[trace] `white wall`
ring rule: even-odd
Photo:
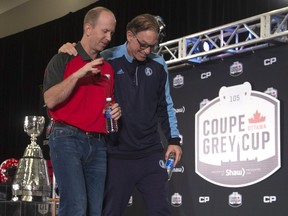
[[[61,17],[69,13],[70,12],[74,12],[79,10],[89,5],[98,1],[99,0],[30,0],[13,9],[0,14],[0,38],[14,34],[19,32],[39,25]]]

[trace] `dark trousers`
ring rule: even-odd
[[[142,195],[147,212],[149,216],[167,216],[171,215],[169,207],[168,194],[168,178],[167,171],[161,167],[159,163],[163,158],[163,153],[155,153],[153,155],[139,159],[127,160],[110,158],[108,161],[108,168],[106,185],[104,199],[103,212],[102,216],[122,216],[124,213],[131,195],[135,187]]]

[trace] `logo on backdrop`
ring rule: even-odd
[[[229,195],[229,199],[228,204],[232,207],[238,207],[242,205],[242,195],[237,192],[233,192],[233,193]]]
[[[269,87],[271,88],[267,88],[267,91],[266,89],[265,93],[270,95],[276,98],[278,97],[278,90],[273,88],[274,87]]]
[[[212,75],[211,71],[209,71],[207,72],[201,73],[201,79],[206,79],[212,76]]]
[[[230,67],[230,75],[234,77],[241,75],[243,72],[243,64],[237,61],[233,63]]]
[[[174,110],[176,114],[179,113],[185,113],[185,107],[183,106],[180,108],[174,108]]]
[[[183,135],[181,134],[179,135],[180,139],[180,143],[182,146],[183,142]]]
[[[222,87],[219,92],[219,97],[212,100],[200,109],[195,115],[195,170],[197,174],[206,180],[214,184],[227,187],[241,187],[251,185],[261,181],[265,179],[277,171],[281,167],[280,160],[280,103],[278,99],[268,94],[252,90],[250,82],[245,82],[244,84],[227,87]]]
[[[184,77],[183,76],[179,74],[180,75],[175,75],[177,76],[173,78],[173,87],[175,88],[179,88],[183,86],[184,84]]]
[[[263,203],[270,204],[277,201],[277,196],[274,195],[270,196],[272,195],[269,196],[265,195],[267,196],[263,196]]]
[[[209,100],[207,99],[203,99],[201,103],[200,104],[200,109],[205,106],[205,105],[209,103]]]
[[[210,202],[210,197],[208,196],[199,196],[199,203],[205,203]]]
[[[171,197],[171,205],[174,207],[178,207],[182,205],[182,195],[181,195],[178,193],[174,193]]]
[[[264,60],[264,66],[269,66],[277,62],[277,57],[273,57],[265,59]]]

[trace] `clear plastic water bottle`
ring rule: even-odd
[[[113,133],[118,131],[118,124],[116,120],[112,119],[111,115],[112,107],[111,109],[112,105],[112,99],[109,97],[107,98],[106,99],[105,113],[106,123],[107,133]]]
[[[174,167],[175,157],[175,152],[171,152],[169,155],[169,156],[166,162],[166,167],[168,175],[168,180],[169,180],[171,179]]]

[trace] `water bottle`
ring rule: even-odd
[[[171,179],[174,167],[175,156],[175,152],[171,152],[169,155],[169,156],[166,162],[166,167],[168,175],[168,181]]]
[[[106,121],[106,125],[107,133],[113,133],[118,131],[118,125],[116,120],[112,119],[111,114],[110,114],[112,110],[112,100],[109,96],[108,98],[106,98],[105,115]]]

